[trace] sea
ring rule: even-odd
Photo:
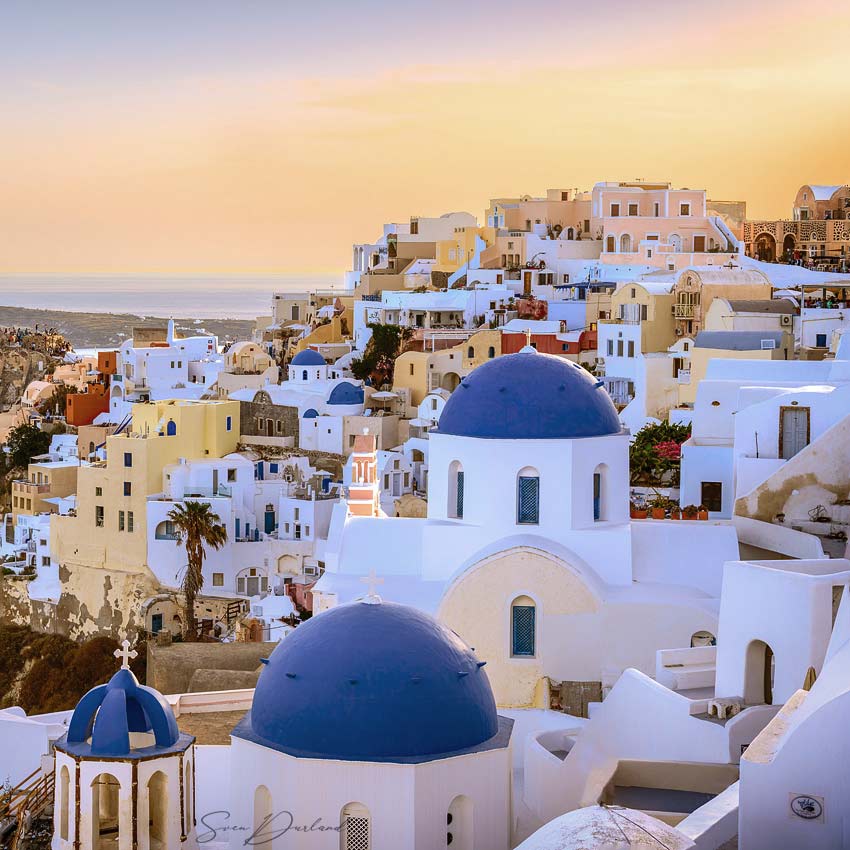
[[[335,275],[175,275],[0,275],[0,306],[20,307],[89,313],[132,313],[140,316],[251,319],[271,313],[271,301],[274,293],[284,291],[343,289],[343,273]]]

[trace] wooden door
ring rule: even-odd
[[[780,407],[780,458],[789,459],[807,446],[810,440],[810,407]]]

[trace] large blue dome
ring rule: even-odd
[[[323,366],[327,365],[323,357],[317,351],[307,348],[295,355],[290,364],[293,366]]]
[[[493,738],[500,731],[494,698],[483,665],[455,633],[416,609],[390,602],[355,602],[335,607],[308,620],[278,644],[259,678],[250,715],[233,733],[297,756],[368,761],[452,753],[473,748]]]
[[[439,421],[438,434],[498,439],[570,439],[618,434],[623,430],[616,409],[603,385],[581,366],[557,356],[530,352],[520,352],[491,360],[476,369],[459,384],[446,404]]]
[[[364,403],[364,389],[346,381],[342,381],[335,386],[328,397],[328,405],[355,405]]]

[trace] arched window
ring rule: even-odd
[[[176,435],[177,431],[176,423],[172,420],[169,420],[166,427],[166,436],[172,436]]]
[[[59,830],[61,839],[67,841],[69,838],[69,797],[70,775],[67,765],[63,765],[60,772],[59,791],[59,799],[60,819]]]
[[[519,596],[511,603],[511,655],[515,657],[534,657],[536,653],[536,606],[533,600],[527,596]]]
[[[475,355],[474,354],[474,347],[469,345],[467,353],[467,357],[470,359],[473,359]]]
[[[568,226],[567,231],[567,239],[569,240],[573,240],[575,235],[574,228]]]
[[[153,850],[165,850],[169,847],[168,836],[168,791],[166,775],[161,771],[157,771],[152,775],[147,784],[148,798],[149,847]]]
[[[99,847],[102,837],[115,841],[116,848],[121,842],[121,823],[119,817],[119,796],[120,784],[117,778],[107,773],[101,773],[93,780],[91,786],[92,793],[91,802],[91,820],[92,826],[91,847]]]
[[[471,800],[464,795],[459,795],[453,799],[448,808],[446,819],[446,844],[456,850],[473,850],[473,805]]]
[[[352,802],[343,807],[340,819],[340,850],[371,850],[371,820],[369,811],[362,803]]]
[[[495,347],[491,346],[488,349],[488,358],[492,360],[495,356]]]
[[[269,790],[265,785],[261,785],[255,788],[253,810],[253,827],[255,835],[267,832],[267,825],[273,816],[272,807],[272,798]]]
[[[599,522],[607,519],[606,476],[607,469],[605,464],[600,464],[595,469],[593,475],[592,487],[593,497],[593,516],[594,522]]]
[[[192,764],[190,760],[185,767],[185,784],[184,789],[185,811],[185,819],[184,834],[189,834],[194,827],[193,798],[194,788],[192,778]]]
[[[527,466],[519,472],[517,479],[517,524],[539,524],[539,475],[536,469]]]
[[[447,516],[462,519],[464,514],[464,473],[462,465],[459,461],[453,461],[449,467]]]
[[[616,239],[614,235],[609,235],[606,240],[606,252],[611,253],[616,252]]]
[[[632,242],[630,234],[622,234],[620,241],[620,249],[621,253],[630,253],[632,250]]]
[[[302,380],[307,382],[308,378],[308,372],[306,369],[302,371]]]

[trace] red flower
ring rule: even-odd
[[[655,452],[658,457],[667,460],[679,461],[681,457],[681,445],[673,440],[658,442],[655,447]]]

